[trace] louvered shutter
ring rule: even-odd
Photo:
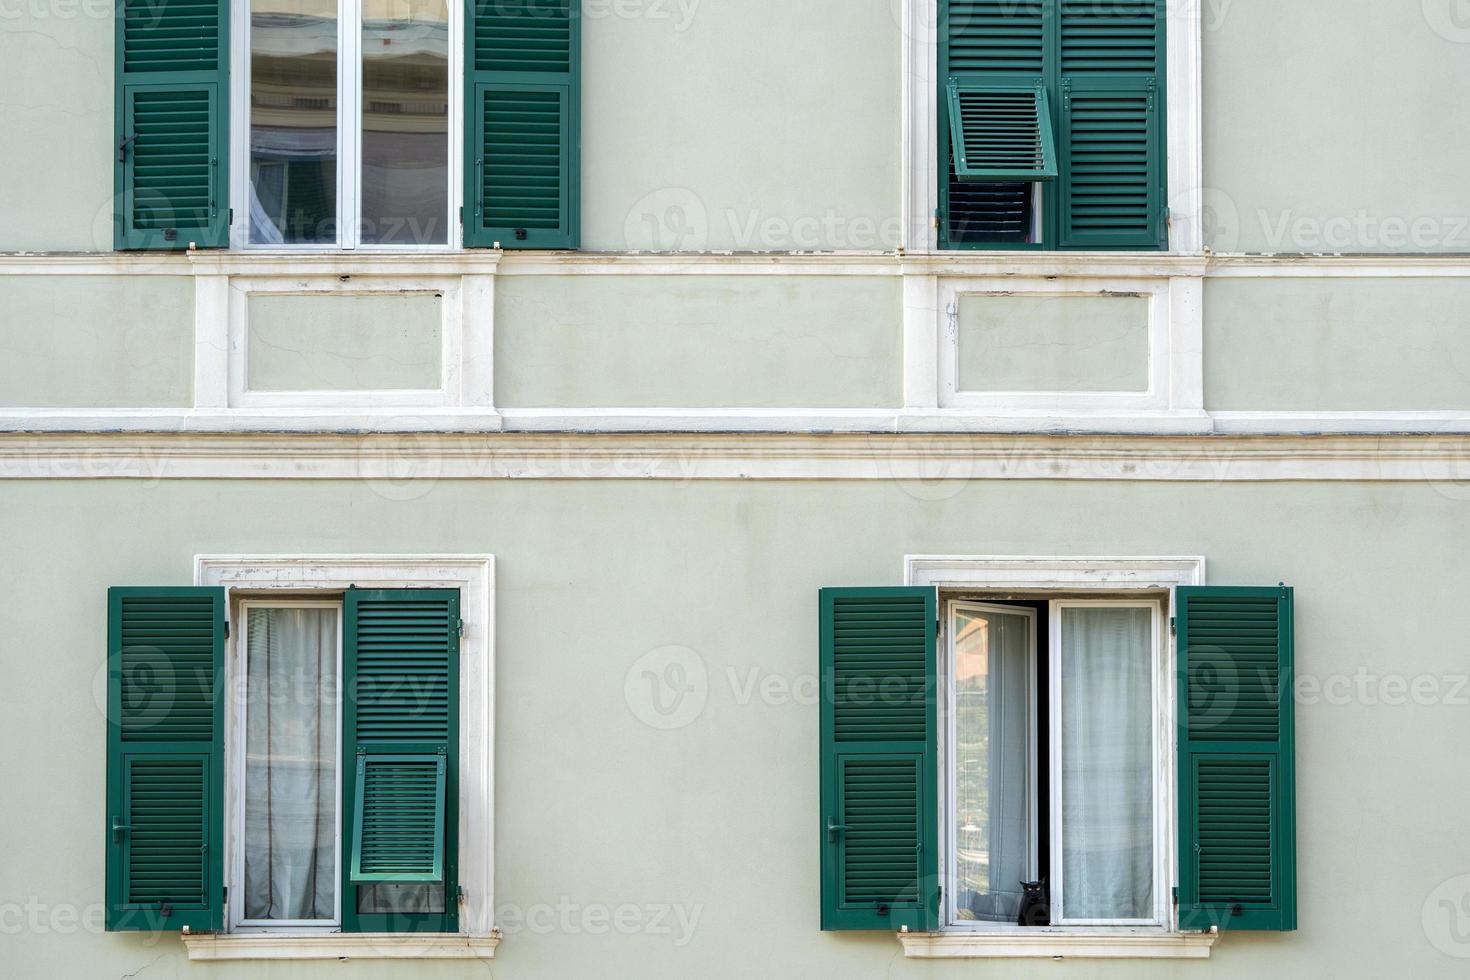
[[[1049,66],[1047,0],[940,0],[939,65],[941,84],[939,139],[941,156],[941,241],[946,244],[1020,243],[1026,241],[1035,220],[1030,181],[1056,172],[1057,157],[1054,149],[1047,159],[1046,142],[1054,142],[1054,125],[1047,92]],[[1032,167],[972,167],[981,154],[1006,149],[999,144],[1014,136],[1016,106],[1008,107],[1008,114],[989,112],[990,125],[982,117],[981,109],[998,108],[993,100],[1021,97],[1030,92],[1034,123],[1023,137],[1033,149],[1041,151],[1041,163]],[[973,146],[966,146],[966,129],[974,137]],[[971,111],[969,120],[964,117],[967,104]]]
[[[574,0],[469,0],[466,10],[466,172],[464,240],[467,247],[570,249],[579,245],[580,175],[580,4]]]
[[[1181,928],[1284,931],[1296,929],[1293,672],[1293,591],[1285,588],[1179,588],[1176,614],[1179,730],[1179,912]]]
[[[115,248],[120,249],[187,249],[192,242],[202,248],[228,246],[228,62],[229,8],[227,0],[119,0],[116,19],[115,72]]]
[[[459,634],[459,592],[455,590],[350,590],[344,601],[344,799],[353,803],[344,851],[349,856],[344,883],[349,905],[358,885],[401,882],[443,883],[446,897],[445,916],[435,927],[453,932],[456,880]],[[354,913],[345,923],[360,922]]]
[[[1061,161],[1059,246],[1066,248],[1124,248],[1149,249],[1167,247],[1165,148],[1164,78],[1166,13],[1164,0],[1060,0],[1059,62],[1061,101]]]
[[[224,594],[222,589],[115,587],[108,594],[106,929],[110,931],[159,930],[217,930],[223,927],[222,843]]]
[[[957,80],[950,80],[949,104],[955,175],[962,181],[1034,181],[1057,177],[1056,154],[1048,96],[1044,86],[963,85]]]
[[[822,929],[827,930],[930,930],[937,927],[938,907],[936,672],[936,591],[929,588],[833,589],[820,592]]]

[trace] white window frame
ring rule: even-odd
[[[417,588],[459,588],[464,626],[460,660],[459,883],[465,894],[459,912],[460,932],[454,936],[322,933],[322,929],[273,928],[252,933],[185,937],[190,959],[455,957],[480,958],[491,956],[500,936],[494,931],[494,557],[487,555],[200,555],[195,558],[194,584],[225,588],[227,615],[233,616],[237,600],[270,597],[273,593],[294,598],[332,598],[353,586],[366,589]],[[226,698],[226,731],[233,731],[242,697]],[[225,868],[232,868],[240,843],[227,831]],[[230,779],[226,785],[226,813],[233,813],[236,792]],[[241,692],[240,677],[229,677],[227,691]]]
[[[1167,194],[1169,205],[1169,251],[1192,255],[1203,254],[1202,0],[1171,0],[1166,4]],[[938,164],[938,0],[902,0],[901,25],[905,40],[903,59],[903,230],[903,247],[908,254],[937,252]]]
[[[1176,587],[1206,585],[1206,560],[1196,556],[1130,556],[1084,557],[1060,556],[909,555],[904,558],[903,583],[967,594],[1012,595],[1100,593],[1127,598],[1146,593],[1148,598],[1167,595],[1167,609],[1174,609]],[[1063,925],[1043,929],[997,926],[987,929],[943,927],[939,933],[903,933],[899,938],[907,958],[1027,958],[1031,957],[1206,958],[1219,933],[1180,933],[1171,902],[1161,926],[1097,926]],[[1155,719],[1155,741],[1164,747],[1156,771],[1161,831],[1155,870],[1167,886],[1176,880],[1176,818],[1174,685],[1165,683]],[[1173,644],[1162,643],[1159,676],[1172,678],[1174,666]],[[948,809],[948,797],[940,802],[940,815]]]
[[[960,598],[945,599],[942,625],[946,640],[941,646],[940,672],[946,694],[941,701],[942,718],[939,726],[945,737],[941,751],[945,805],[940,807],[945,853],[943,921],[955,929],[982,929],[995,927],[998,923],[957,919],[958,877],[957,840],[958,829],[952,804],[957,798],[957,777],[953,748],[957,743],[957,689],[954,672],[957,662],[955,647],[957,632],[954,628],[956,614],[963,610],[1025,617],[1028,623],[1029,637],[1026,680],[1027,742],[1027,797],[1029,832],[1028,876],[1035,881],[1039,862],[1039,839],[1043,828],[1039,828],[1038,771],[1038,751],[1036,671],[1038,650],[1036,610]]]
[[[360,238],[361,199],[362,7],[360,0],[337,0],[338,18],[337,81],[337,200],[338,242],[330,244],[314,243],[258,244],[249,243],[249,162],[251,58],[249,0],[233,0],[231,9],[230,158],[230,204],[234,218],[229,231],[231,248],[247,251],[325,253],[359,252],[378,253],[450,252],[462,249],[462,229],[459,217],[463,194],[463,4],[448,0],[447,125],[447,181],[446,238],[443,244],[362,244]]]
[[[236,885],[229,893],[225,929],[236,932],[277,932],[283,930],[330,932],[340,930],[342,894],[339,874],[333,883],[334,911],[331,920],[285,920],[247,919],[244,914],[244,866],[245,812],[243,787],[246,779],[247,698],[248,694],[248,611],[253,608],[294,609],[335,609],[335,664],[337,691],[341,692],[343,628],[343,602],[339,599],[298,599],[251,598],[240,600],[226,674],[234,681],[225,688],[239,695],[227,703],[227,712],[232,715],[227,730],[226,756],[227,794],[231,801],[227,851],[231,859],[228,881]],[[342,743],[342,702],[339,695],[335,713],[337,757],[331,761],[337,773],[334,783],[339,797],[334,807],[334,869],[341,869],[343,802],[341,798],[340,750]]]
[[[1162,603],[1156,599],[1084,599],[1062,598],[1049,600],[1049,670],[1050,828],[1053,859],[1050,870],[1051,923],[1058,926],[1143,926],[1166,927],[1169,923],[1168,881],[1163,872],[1174,843],[1167,835],[1173,824],[1166,819],[1165,757],[1170,754],[1165,741],[1168,732],[1156,723],[1162,715],[1167,686],[1165,670],[1166,652],[1163,648]],[[1151,718],[1155,720],[1151,741],[1153,784],[1153,915],[1146,919],[1066,919],[1062,913],[1065,890],[1063,849],[1064,813],[1062,767],[1062,636],[1062,611],[1068,608],[1144,608],[1150,610]]]

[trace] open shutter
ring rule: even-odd
[[[963,85],[952,78],[949,88],[949,109],[955,173],[960,181],[1034,181],[1057,177],[1056,154],[1049,102],[1044,86]]]
[[[115,54],[115,248],[120,249],[187,249],[192,243],[202,248],[228,246],[228,0],[118,0]]]
[[[416,922],[397,921],[394,928],[424,927],[453,932],[456,880],[459,635],[459,592],[455,590],[350,590],[344,601],[344,780],[343,799],[352,802],[345,853],[344,906],[355,905],[356,886],[400,882],[436,883],[445,886],[445,912]],[[368,928],[352,910],[343,923]]]
[[[212,931],[223,927],[223,887],[222,866],[224,590],[217,588],[157,588],[117,587],[108,591],[106,930],[110,931],[175,930]]]
[[[474,247],[569,249],[579,245],[580,169],[580,3],[573,0],[466,0],[465,246]]]
[[[1179,916],[1182,929],[1292,931],[1296,926],[1293,674],[1293,591],[1285,586],[1274,588],[1179,588],[1176,614],[1179,730]]]
[[[1164,0],[1060,0],[1061,182],[1059,246],[1066,248],[1121,248],[1154,249],[1167,246],[1164,84],[1166,10]]]
[[[1057,157],[1054,151],[1038,165],[1017,168],[1011,160],[998,167],[974,166],[1013,135],[1002,131],[1013,128],[1017,107],[1023,116],[1035,113],[1035,127],[1024,127],[1027,147],[1042,147],[1044,139],[1056,140],[1046,88],[1048,75],[1048,4],[1053,0],[940,0],[939,54],[941,183],[941,241],[947,244],[1022,243],[1029,238],[1036,216],[1029,181],[1056,175]],[[1026,95],[1030,101],[1006,107],[1008,118],[997,112],[986,113],[993,122],[981,121],[982,110],[994,108],[993,99],[1013,99]],[[967,145],[966,130],[974,139]]]
[[[937,927],[939,894],[937,833],[936,636],[937,596],[933,588],[828,588],[820,592],[822,929],[827,930],[931,930]]]

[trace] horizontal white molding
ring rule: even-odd
[[[905,957],[913,958],[1030,958],[1074,959],[1207,958],[1219,937],[1216,933],[1182,934],[1154,930],[1016,929],[961,931],[936,934],[899,933]]]
[[[1470,411],[1398,412],[1292,412],[1110,411],[1106,410],[1032,411],[853,409],[530,409],[454,408],[354,409],[297,407],[281,409],[0,409],[0,433],[414,433],[441,434],[509,432],[558,433],[820,434],[825,433],[1019,435],[1429,435],[1452,436],[1470,434]]]
[[[334,434],[16,434],[0,435],[0,479],[364,479],[396,488],[406,481],[501,479],[795,480],[899,481],[920,497],[947,494],[971,480],[1048,480],[1153,482],[1374,481],[1450,483],[1470,482],[1470,439],[1447,436],[1108,436],[980,435],[968,433],[886,434],[436,434],[432,433]]]
[[[469,250],[407,253],[278,252],[110,253],[0,253],[0,275],[127,276],[380,276],[549,275],[728,276],[756,275],[875,276],[932,275],[942,276],[1103,277],[1203,276],[1213,278],[1429,278],[1470,276],[1470,254],[1389,253],[1366,255],[1164,253],[924,252],[738,253],[512,252]]]
[[[344,960],[361,959],[491,959],[500,941],[500,936],[473,937],[461,935],[364,933],[360,934],[333,933],[320,935],[278,934],[184,935],[182,940],[190,960],[295,960],[318,959]]]

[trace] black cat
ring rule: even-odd
[[[1050,911],[1046,880],[1044,878],[1035,882],[1021,882],[1022,894],[1017,924],[1024,927],[1050,926]]]

